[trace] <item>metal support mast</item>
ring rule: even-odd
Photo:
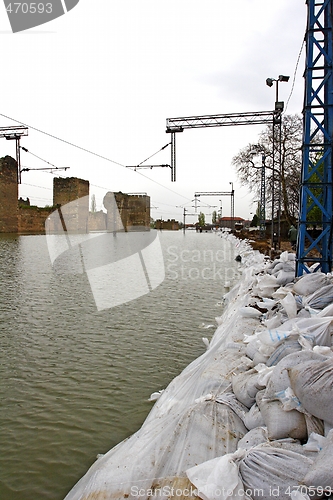
[[[17,171],[17,180],[20,185],[21,181],[21,174],[20,149],[20,137],[28,135],[28,128],[24,126],[13,126],[9,127],[0,127],[0,138],[6,138],[6,140],[16,140],[16,151]]]
[[[332,149],[333,115],[332,30],[332,0],[307,0],[308,15],[306,41],[305,95],[304,104],[303,158],[301,182],[299,225],[299,233],[297,245],[297,263],[296,274],[300,276],[307,271],[306,263],[317,263],[317,268],[326,273],[331,271],[332,265]],[[316,231],[308,231],[311,225]]]
[[[195,128],[201,128],[225,126],[245,125],[272,124],[273,118],[276,114],[276,111],[261,111],[257,112],[231,113],[226,114],[208,115],[171,118],[166,119],[166,132],[171,134],[171,160],[172,180],[176,181],[176,133],[183,132],[184,129]]]
[[[262,239],[265,237],[266,225],[266,197],[265,174],[265,168],[266,170],[265,161],[265,156],[263,153],[262,155],[261,175],[260,196],[259,219],[260,232],[260,236]]]

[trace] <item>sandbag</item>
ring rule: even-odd
[[[205,462],[186,470],[186,474],[190,481],[198,489],[198,496],[204,500],[211,500],[244,499],[244,488],[238,472],[238,466],[237,461],[245,454],[244,450],[238,450],[234,453],[225,455]]]
[[[260,391],[257,395],[256,400],[268,432],[268,439],[273,440],[288,438],[303,440],[307,438],[307,429],[304,415],[296,410],[284,411],[282,404],[279,400],[268,401],[264,399],[264,391]]]
[[[284,298],[280,300],[280,302],[284,309],[289,319],[295,318],[297,315],[297,306],[294,295],[290,292],[284,297]]]
[[[258,332],[257,337],[263,344],[277,347],[279,345],[285,340],[291,337],[297,338],[301,334],[312,339],[315,344],[318,345],[331,346],[331,323],[333,319],[332,317],[314,317],[312,318],[296,318],[288,320],[276,329],[269,329]]]
[[[244,489],[249,492],[254,500],[261,500],[276,497],[280,500],[290,500],[291,492],[298,486],[300,477],[305,477],[313,462],[310,458],[296,452],[270,446],[271,445],[263,444],[251,449],[244,458],[239,462],[239,471],[244,485]]]
[[[243,438],[239,440],[237,448],[239,449],[243,449],[247,450],[260,444],[267,442],[268,438],[267,437],[267,428],[265,427],[258,427],[249,431]]]
[[[267,385],[265,393],[265,399],[272,400],[276,399],[276,394],[282,391],[287,389],[291,384],[289,377],[288,369],[296,366],[302,363],[312,360],[320,361],[321,362],[325,361],[326,357],[319,354],[317,354],[310,350],[305,350],[290,354],[285,357],[276,365],[271,377]]]
[[[258,277],[257,282],[253,287],[253,295],[263,298],[271,298],[272,294],[274,293],[275,289],[279,287],[279,285],[275,276],[271,276],[266,274],[266,275]]]
[[[303,446],[303,448],[309,451],[316,452],[318,452],[322,450],[326,442],[326,438],[322,435],[312,432],[309,436],[308,441]]]
[[[282,284],[282,286],[287,284],[293,282],[295,276],[295,272],[294,270],[290,271],[286,271],[282,269],[277,273],[276,278],[277,284],[281,286]]]
[[[303,298],[303,302],[304,306],[308,306],[314,309],[323,309],[332,304],[333,300],[333,284],[328,284],[309,295],[305,298]]]
[[[293,368],[288,369],[291,387],[305,409],[311,414],[321,419],[333,424],[333,358],[329,357],[324,361],[309,361],[301,364]]]
[[[249,408],[254,404],[257,392],[266,386],[260,386],[258,381],[259,375],[258,371],[254,368],[249,370],[232,377],[232,388],[234,393],[239,401]]]
[[[324,286],[329,284],[330,281],[326,274],[319,272],[314,272],[316,273],[306,274],[299,278],[293,286],[293,290],[295,294],[304,295],[308,295],[314,292]]]
[[[246,306],[239,309],[239,313],[241,317],[248,318],[259,318],[261,315],[262,317],[262,312],[255,308],[250,306]]]
[[[246,349],[245,352],[248,357],[253,360],[254,365],[256,365],[260,363],[266,363],[271,353],[267,354],[263,354],[260,350],[261,345],[262,345],[255,335],[254,334],[252,339],[251,337],[249,341],[246,345]]]
[[[304,477],[301,481],[302,484],[316,488],[319,494],[325,490],[333,493],[333,431],[330,431],[327,437],[322,449],[318,454]]]
[[[246,414],[243,421],[247,429],[251,430],[255,428],[264,426],[265,425],[264,420],[260,412],[258,405],[255,403]]]
[[[293,339],[286,339],[276,348],[267,361],[266,364],[268,367],[277,365],[281,360],[290,354],[301,351],[302,348],[298,340]]]

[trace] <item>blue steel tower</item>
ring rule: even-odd
[[[332,147],[333,121],[333,78],[332,57],[333,53],[332,26],[333,0],[307,0],[308,14],[306,40],[305,94],[304,101],[303,160],[301,182],[299,224],[299,232],[297,246],[297,264],[296,273],[299,277],[307,269],[307,263],[316,263],[316,269],[326,273],[331,271],[332,265]]]

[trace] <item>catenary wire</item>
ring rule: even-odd
[[[294,89],[296,77],[297,72],[300,59],[303,49],[305,45],[305,38],[304,38],[299,52],[293,76],[293,80],[291,90],[287,100],[286,105],[284,112],[284,114],[286,113],[290,99],[291,99]]]
[[[10,117],[0,112],[0,116],[1,116],[12,121],[20,124],[54,139],[69,145],[75,148],[83,151],[87,153],[127,169],[126,165],[116,161],[94,152],[88,149],[84,148],[64,139],[58,137],[54,135],[32,126]],[[134,171],[139,175],[158,185],[182,198],[187,200],[188,198],[160,183],[152,179],[138,171]],[[160,149],[164,149],[167,145],[166,146]]]

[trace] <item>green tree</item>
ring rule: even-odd
[[[322,184],[324,176],[324,162],[320,160],[323,154],[318,152],[317,157],[314,158],[313,165],[317,165],[315,170],[309,178],[309,182],[317,185],[317,187],[312,187],[311,191],[315,196],[318,201],[324,205],[324,194],[325,188]],[[320,208],[313,201],[312,197],[308,196],[307,205],[308,214],[307,217],[308,221],[313,221],[314,227],[322,224],[322,220],[323,214]]]
[[[255,214],[254,213],[253,218],[250,224],[250,227],[257,227],[259,223],[259,219],[257,214]]]
[[[91,203],[91,212],[94,213],[96,212],[96,201],[95,194],[92,194]]]
[[[212,213],[212,224],[216,224],[217,220],[217,213],[215,209]]]
[[[205,214],[201,212],[200,213],[198,218],[199,226],[201,227],[205,226]]]

